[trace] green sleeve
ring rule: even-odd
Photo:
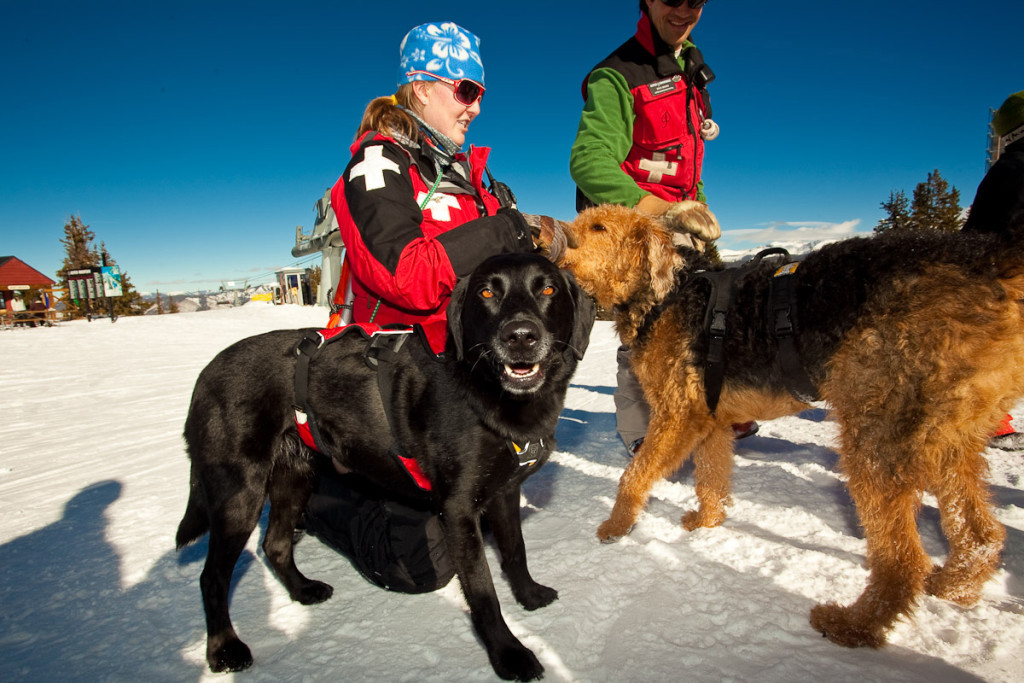
[[[591,72],[587,85],[586,100],[570,155],[570,175],[585,196],[596,204],[611,203],[632,207],[646,194],[621,167],[632,145],[633,109],[633,98],[624,77],[612,68],[602,68]]]
[[[633,207],[649,193],[639,187],[633,179],[620,168],[632,146],[634,102],[625,78],[611,67],[593,70],[588,80],[586,100],[570,155],[570,173],[578,188],[595,204],[610,203]],[[706,203],[702,179],[698,184],[697,199]]]

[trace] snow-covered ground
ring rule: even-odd
[[[238,631],[254,652],[255,666],[241,675],[211,675],[204,661],[205,631],[198,584],[207,541],[175,553],[172,540],[187,497],[188,468],[181,433],[192,386],[200,369],[223,347],[244,336],[278,328],[320,326],[327,320],[324,309],[254,303],[225,310],[62,324],[58,327],[0,331],[0,681],[107,680],[123,681],[284,680],[488,681],[496,678],[472,629],[456,581],[437,593],[415,596],[388,593],[365,582],[344,559],[311,537],[297,545],[297,561],[306,574],[334,585],[334,598],[312,608],[294,604],[269,572],[255,533],[236,570],[231,612]],[[740,443],[736,460],[733,507],[724,526],[686,534],[677,522],[695,502],[691,469],[659,485],[633,533],[617,545],[600,545],[594,532],[610,508],[626,460],[613,428],[614,336],[609,323],[600,322],[570,391],[558,433],[558,453],[524,488],[524,531],[533,575],[561,592],[558,602],[532,613],[515,604],[492,551],[489,555],[504,613],[513,631],[537,653],[552,681],[1024,681],[1024,455],[988,450],[997,515],[1009,530],[1002,570],[972,610],[925,596],[911,621],[900,622],[882,651],[844,649],[825,640],[808,626],[808,611],[819,600],[852,601],[865,586],[864,541],[830,449],[836,432],[822,408],[762,425],[760,434]],[[946,553],[933,500],[926,498],[919,523],[928,550],[939,561]]]

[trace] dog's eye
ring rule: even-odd
[[[546,285],[541,291],[541,295],[547,297],[552,296],[556,293],[556,288],[552,285]]]
[[[484,288],[479,293],[480,297],[484,299],[490,299],[495,297],[495,293],[489,288]]]

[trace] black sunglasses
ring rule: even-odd
[[[692,9],[700,9],[706,4],[707,0],[661,0],[661,2],[667,6],[675,8],[679,7],[685,3]]]

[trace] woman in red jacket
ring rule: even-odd
[[[478,37],[453,23],[431,23],[413,28],[401,43],[397,93],[369,103],[351,149],[353,157],[332,191],[332,204],[346,248],[346,260],[352,275],[352,322],[421,324],[436,352],[443,351],[446,329],[445,308],[455,283],[491,255],[535,250],[530,228],[507,188],[492,181],[486,167],[489,148],[476,147],[462,152],[468,127],[480,112],[485,85]]]
[[[486,166],[489,148],[462,149],[468,128],[480,111],[485,84],[478,37],[451,22],[423,24],[412,29],[401,43],[397,93],[369,102],[351,148],[352,158],[331,192],[332,206],[338,220],[351,279],[352,323],[421,325],[434,352],[443,352],[447,335],[446,307],[456,282],[493,254],[541,251],[556,262],[565,239],[551,235],[561,227],[553,221],[519,213],[509,188],[492,180]],[[343,553],[368,580],[390,590],[413,593],[436,590],[454,576],[437,515],[427,507],[397,502],[355,473],[346,472],[332,459],[318,457],[315,488],[306,509],[305,524],[309,531]],[[344,294],[348,283],[341,282],[337,289]],[[336,313],[328,326],[338,324]]]

